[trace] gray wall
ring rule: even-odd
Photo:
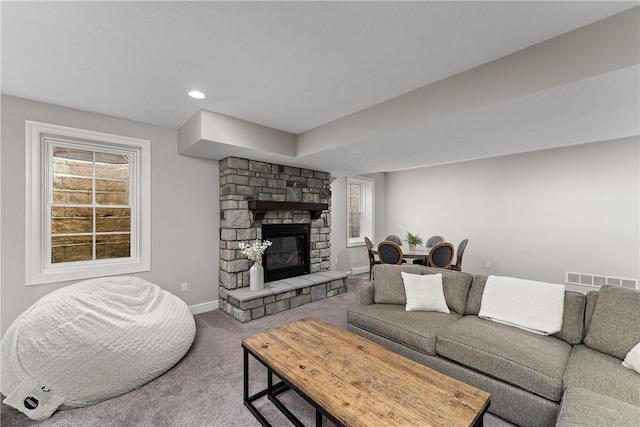
[[[332,270],[345,271],[355,269],[354,273],[369,271],[369,262],[365,246],[355,247],[347,247],[347,196],[346,192],[347,182],[347,177],[338,177],[331,183],[332,201],[331,199],[332,213],[331,245],[333,264]],[[376,173],[361,176],[374,179],[374,236],[368,236],[373,242],[377,242],[385,236],[386,226],[386,173]],[[337,258],[337,264],[334,263]]]
[[[464,270],[473,274],[505,275],[564,284],[566,271],[636,279],[640,276],[640,138],[632,137],[623,139],[534,152],[389,173],[368,175],[376,179],[376,223],[374,243],[390,232],[404,237],[407,230],[425,237],[440,233],[455,246],[464,238],[470,238],[464,258]],[[369,271],[365,248],[346,248],[346,178],[338,178],[332,184],[332,256],[338,258],[337,270]],[[592,288],[568,285],[569,289],[585,292]],[[493,266],[489,269],[485,266],[488,260]]]
[[[1,300],[0,328],[3,332],[19,314],[40,298],[53,290],[69,284],[65,283],[25,286],[25,119],[151,140],[152,193],[151,198],[151,271],[139,275],[180,297],[189,305],[213,303],[218,300],[219,218],[219,162],[177,155],[177,131],[131,121],[5,96],[1,96],[2,127],[1,164],[2,206],[1,263],[2,267],[0,288]],[[180,292],[181,282],[188,282],[188,292]]]
[[[638,137],[452,164],[391,173],[387,174],[387,203],[386,214],[388,231],[403,235],[406,230],[426,236],[440,234],[456,245],[464,238],[470,238],[464,259],[464,270],[472,273],[506,275],[551,282],[564,283],[566,271],[639,279],[640,272],[639,261],[640,223],[640,145]],[[492,269],[486,269],[486,261],[492,261]]]
[[[463,238],[470,238],[463,269],[472,273],[511,275],[531,279],[563,282],[565,270],[638,279],[640,275],[640,143],[638,137],[551,150],[389,173],[369,174],[375,181],[375,242],[391,232],[403,236],[407,230],[423,235],[442,234],[455,244]],[[159,127],[6,96],[2,96],[2,143],[0,152],[2,197],[1,221],[0,328],[3,332],[20,313],[44,295],[68,283],[24,287],[25,119],[152,140],[152,271],[139,275],[184,299],[190,306],[216,302],[218,297],[219,221],[219,162],[176,155],[177,132]],[[364,247],[346,248],[346,177],[332,181],[332,258],[338,260],[335,270],[369,271]],[[189,292],[180,292],[181,282],[189,282]],[[485,269],[485,261],[492,261],[492,270]]]

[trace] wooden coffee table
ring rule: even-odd
[[[291,388],[316,408],[316,426],[321,426],[323,415],[339,426],[481,426],[483,416],[490,404],[489,394],[390,351],[379,345],[355,334],[312,318],[308,318],[246,338],[242,343],[244,351],[244,403],[264,426],[271,426],[252,402],[266,395],[297,427],[303,425],[282,403],[277,396]],[[268,369],[267,388],[249,396],[249,353]],[[280,380],[276,385],[273,380],[274,373]]]

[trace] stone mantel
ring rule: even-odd
[[[254,221],[261,221],[264,217],[267,211],[282,211],[291,210],[310,211],[312,221],[320,218],[323,210],[327,210],[329,206],[328,203],[315,203],[299,202],[277,201],[253,200],[248,203],[249,208],[253,213]]]

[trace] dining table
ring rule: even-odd
[[[410,259],[428,259],[429,253],[433,247],[425,247],[417,246],[415,250],[411,250],[406,246],[401,246],[403,258]],[[375,245],[371,252],[375,255],[378,255],[377,248]]]

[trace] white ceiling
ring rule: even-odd
[[[457,2],[1,2],[1,93],[176,129],[202,109],[298,134],[634,7],[639,1]],[[475,109],[464,118],[465,126],[443,120],[394,132],[395,140],[370,138],[285,161],[344,175],[393,170],[587,142],[616,137],[637,125],[637,96],[628,90],[638,79],[628,71],[624,78],[592,79],[579,88],[565,87],[495,106]],[[521,146],[501,150],[501,139],[521,137],[523,127],[528,130]],[[206,93],[205,100],[194,100],[185,95],[192,88]],[[452,140],[448,150],[438,151],[443,137]],[[484,151],[478,140],[499,140]],[[619,97],[600,95],[612,87]],[[268,154],[256,152],[251,158],[270,158]],[[495,120],[506,115],[512,118],[504,129],[505,120]],[[429,155],[419,155],[427,143]],[[629,113],[636,111],[636,116],[629,124]],[[537,120],[524,122],[525,115]]]

